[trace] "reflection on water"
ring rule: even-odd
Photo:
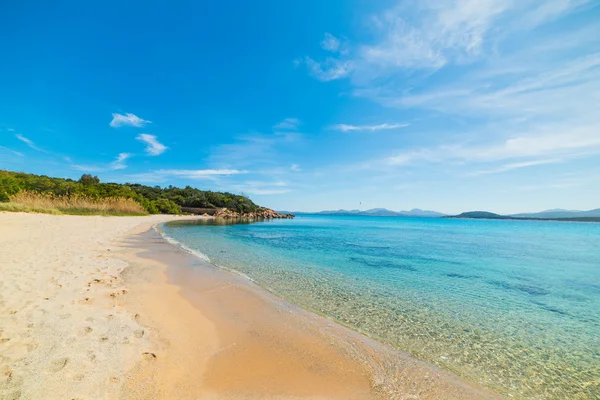
[[[532,399],[600,399],[600,224],[527,221],[492,221],[351,217],[305,217],[294,220],[276,220],[267,222],[214,220],[180,221],[164,226],[165,233],[188,246],[207,255],[217,264],[243,273],[282,296],[419,356],[516,397]]]
[[[266,222],[273,221],[269,219],[249,218],[199,218],[197,219],[189,220],[173,221],[168,224],[172,226],[192,225],[213,226],[235,225],[254,224],[252,223]]]

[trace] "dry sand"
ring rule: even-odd
[[[149,227],[159,222],[182,218],[165,216],[137,217],[90,217],[11,213],[0,213],[0,399],[417,399],[493,399],[499,397],[450,373],[442,371],[283,301],[241,277],[218,269],[166,242]]]

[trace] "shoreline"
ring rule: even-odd
[[[0,213],[1,246],[7,261],[0,269],[5,278],[0,295],[0,397],[10,399],[56,398],[117,399],[262,399],[498,399],[503,398],[476,384],[414,358],[326,318],[300,308],[241,276],[217,267],[170,243],[151,227],[180,217],[87,217]]]
[[[215,276],[259,299],[266,301],[268,306],[280,312],[288,313],[294,321],[290,324],[299,323],[300,328],[319,340],[332,344],[367,374],[373,394],[377,398],[437,398],[441,395],[446,399],[468,399],[503,398],[498,394],[493,392],[452,372],[424,361],[420,361],[409,354],[368,336],[328,317],[306,309],[280,296],[243,274],[214,264],[206,259],[204,255],[188,248],[160,231],[160,224],[156,224],[155,231],[156,235],[164,240],[166,245],[176,247],[180,253],[177,262],[171,258],[174,254],[168,253],[169,275],[171,281],[182,287],[182,294],[187,298],[206,315],[210,315],[209,302],[197,297],[198,280],[205,280],[208,275]],[[216,314],[209,319],[219,319]],[[152,257],[157,257],[157,253],[152,253]],[[341,398],[353,398],[345,396]]]

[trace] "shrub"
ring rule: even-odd
[[[158,210],[160,213],[167,214],[179,214],[181,213],[181,209],[179,205],[178,205],[172,201],[164,198],[159,198],[159,199],[152,201],[152,202]]]

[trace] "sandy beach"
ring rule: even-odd
[[[242,277],[219,269],[167,242],[151,227],[157,223],[189,217],[160,216],[140,217],[91,217],[12,213],[0,213],[0,398],[5,399],[495,399],[500,397],[483,388],[374,341],[320,316],[312,314],[284,301]]]

